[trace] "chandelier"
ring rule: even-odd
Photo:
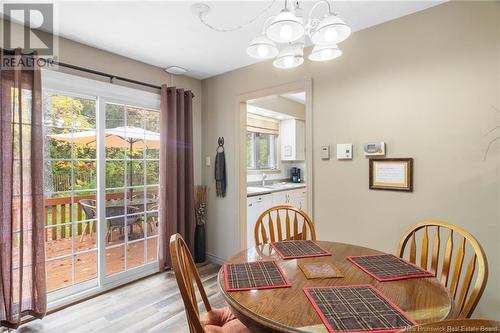
[[[292,4],[291,9],[287,8],[290,1],[286,0],[284,7],[278,15],[269,17],[264,23],[262,33],[252,40],[246,51],[248,55],[261,60],[275,58],[273,65],[278,68],[293,68],[301,65],[304,61],[304,50],[306,37],[315,45],[307,58],[312,61],[327,61],[339,57],[342,53],[337,44],[348,38],[351,33],[351,29],[338,15],[333,12],[329,1],[325,0],[317,1],[310,10],[306,24],[298,1]],[[328,11],[321,19],[311,17],[319,5],[326,5]]]

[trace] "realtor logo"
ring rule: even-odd
[[[54,27],[54,17],[53,4],[49,3],[5,3],[3,6],[3,39],[2,48],[7,49],[22,48],[24,52],[33,51],[37,51],[39,56],[46,57],[54,56],[55,38],[53,35]]]

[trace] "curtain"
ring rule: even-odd
[[[193,150],[192,100],[193,96],[191,92],[162,85],[161,93],[160,137],[161,141],[160,154],[160,198],[159,261],[161,271],[171,266],[171,260],[169,252],[169,244],[170,236],[176,233],[180,233],[188,246],[190,251],[194,254],[194,231],[195,227],[194,208]]]
[[[0,71],[0,148],[0,169],[1,175],[0,190],[0,326],[15,328],[20,324],[24,316],[43,317],[46,311],[45,253],[44,244],[43,169],[43,148],[40,69],[36,67],[36,54],[22,55],[20,49],[16,49],[14,54],[5,50],[0,50],[0,64],[4,64],[6,58],[15,59],[18,65],[14,67],[2,67]]]

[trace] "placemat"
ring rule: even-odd
[[[325,250],[318,245],[312,240],[294,240],[290,241],[283,241],[271,243],[271,245],[280,256],[282,259],[286,259],[305,258],[310,257],[329,256],[332,254]]]
[[[334,265],[330,263],[299,263],[298,265],[306,277],[307,279],[330,278],[340,278],[344,277],[339,268]]]
[[[329,332],[371,332],[386,333],[395,332],[407,327],[417,324],[411,318],[379,291],[370,285],[353,285],[351,286],[325,287],[305,287],[304,291],[309,300],[327,328]]]
[[[258,289],[265,289],[291,287],[291,285],[279,265],[276,261],[257,261],[255,262],[249,262],[229,264],[225,262],[224,267],[225,286],[227,291],[238,291]]]
[[[390,281],[414,278],[435,276],[434,274],[423,269],[391,254],[384,254],[380,255],[356,256],[348,256],[347,259],[364,271],[379,281]]]

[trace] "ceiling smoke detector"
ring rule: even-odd
[[[165,71],[171,74],[178,75],[183,75],[187,73],[188,71],[188,70],[179,66],[172,66],[165,68]]]

